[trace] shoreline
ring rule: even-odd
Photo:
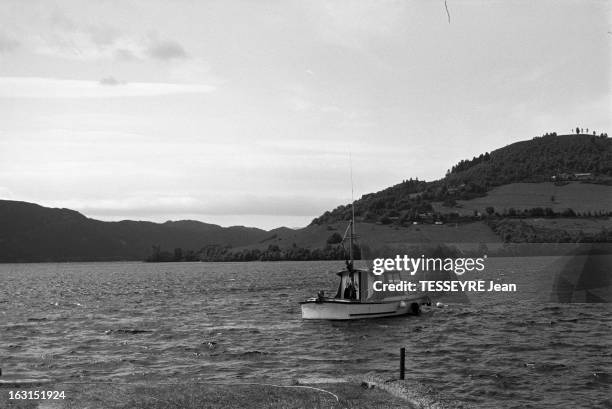
[[[194,409],[204,407],[212,409],[239,408],[311,408],[358,409],[443,408],[438,405],[424,405],[393,392],[403,390],[396,382],[386,382],[372,375],[361,378],[357,377],[333,383],[316,383],[258,382],[243,382],[211,383],[203,382],[122,384],[117,382],[95,383],[22,383],[21,387],[13,387],[8,383],[0,384],[0,406],[24,409],[74,409],[86,407],[90,409],[117,409],[140,408],[162,409],[171,408]],[[48,390],[64,391],[66,398],[62,400],[9,400],[9,391]]]

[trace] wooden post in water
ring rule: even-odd
[[[403,346],[400,350],[400,380],[404,380],[405,378],[405,349]]]

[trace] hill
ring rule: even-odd
[[[448,209],[455,207],[459,200],[469,200],[484,196],[495,187],[515,183],[538,183],[549,182],[554,179],[558,185],[577,179],[591,183],[609,184],[612,179],[612,140],[603,136],[579,135],[558,135],[553,134],[515,143],[488,153],[484,153],[470,160],[463,160],[451,168],[445,177],[436,181],[428,182],[411,179],[375,193],[365,195],[354,203],[356,216],[360,221],[388,224],[405,225],[421,219],[442,217],[441,208],[434,209],[434,203],[439,202]],[[327,224],[342,220],[349,220],[351,216],[351,204],[340,206],[314,219],[312,224]],[[456,211],[448,210],[447,215],[451,216]]]
[[[159,223],[135,221],[105,222],[88,218],[74,210],[49,208],[26,202],[1,200],[0,205],[0,262],[80,261],[125,260],[142,260],[151,254],[153,245],[172,250],[176,248],[197,249],[207,245],[240,246],[259,241],[270,235],[265,230],[237,226],[225,228],[217,225],[187,220],[183,221]]]
[[[470,160],[464,160],[453,166],[445,178],[445,182],[450,185],[458,185],[462,183],[472,183],[487,188],[517,182],[536,182],[549,181],[552,175],[583,173],[590,173],[596,175],[612,176],[612,142],[609,138],[591,135],[559,135],[553,134],[515,143],[489,153],[482,154]]]

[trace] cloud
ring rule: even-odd
[[[11,200],[15,198],[15,196],[11,190],[6,187],[2,186],[0,186],[0,199],[5,200]]]
[[[147,49],[146,54],[151,57],[156,59],[163,60],[181,59],[187,57],[187,54],[183,47],[177,42],[172,40],[161,40],[154,39],[151,43]]]
[[[121,97],[151,96],[173,94],[209,93],[215,90],[214,86],[203,84],[148,83],[144,82],[127,83],[118,81],[111,76],[98,81],[68,80],[33,77],[0,77],[0,98],[98,98]],[[122,86],[108,86],[120,84]]]
[[[95,26],[82,26],[65,19],[58,22],[57,18],[47,32],[24,36],[28,46],[37,54],[56,56],[69,59],[86,60],[93,60],[114,57],[117,49],[138,50],[137,42],[129,37],[121,36],[111,27],[99,25]]]
[[[49,20],[53,26],[60,27],[67,30],[74,30],[77,28],[77,24],[71,19],[61,10],[58,8],[54,8],[49,17]]]
[[[173,63],[169,68],[169,77],[173,81],[182,83],[185,82],[203,82],[220,84],[225,81],[215,76],[212,72],[211,66],[207,61],[197,58],[189,58]]]
[[[117,79],[111,76],[103,78],[98,82],[102,85],[110,85],[108,86],[120,85],[125,84],[125,82],[117,80]]]
[[[59,9],[54,9],[49,20],[52,26],[56,31],[60,31],[69,34],[82,34],[90,40],[94,44],[100,46],[106,46],[111,45],[118,39],[118,31],[114,28],[105,24],[81,24],[72,19]]]
[[[102,47],[105,46],[111,46],[117,41],[119,36],[117,30],[109,26],[101,25],[90,25],[86,29],[92,42],[97,45]]]
[[[13,37],[4,32],[0,31],[0,53],[7,53],[12,51],[19,47],[20,43],[19,41],[18,41]]]
[[[45,202],[55,207],[65,207],[79,210],[87,214],[95,214],[101,216],[119,216],[133,214],[160,215],[173,214],[208,215],[255,215],[312,216],[320,213],[322,209],[327,208],[338,201],[338,197],[318,197],[267,195],[245,195],[240,197],[230,196],[232,197],[201,198],[190,196],[168,196],[130,197],[119,199],[89,199]]]
[[[133,61],[138,60],[138,58],[134,53],[134,52],[129,49],[123,48],[118,48],[113,51],[113,57],[118,60],[123,61]]]
[[[140,34],[116,27],[107,23],[90,23],[73,18],[60,9],[55,9],[46,19],[46,29],[37,27],[45,27],[43,23],[27,29],[30,33],[23,35],[25,45],[33,49],[36,53],[69,59],[86,60],[113,59],[121,61],[130,61],[151,59],[165,61],[185,59],[188,55],[184,47],[177,41],[154,32],[147,34]],[[2,37],[0,32],[0,51],[2,51]],[[7,41],[7,47],[16,45]]]
[[[299,112],[302,112],[310,110],[313,106],[313,104],[307,100],[298,96],[291,96],[293,97],[289,97],[288,101],[292,109]]]

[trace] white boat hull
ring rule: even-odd
[[[430,302],[426,297],[418,297],[418,298],[389,301],[373,302],[363,302],[333,299],[326,299],[320,300],[313,298],[301,303],[302,318],[312,320],[350,320],[370,318],[377,318],[419,313],[421,304]]]

